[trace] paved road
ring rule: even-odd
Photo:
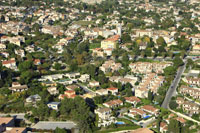
[[[194,119],[193,119],[190,117],[186,115],[182,114],[178,112],[172,111],[174,110],[169,109],[169,110],[180,117],[181,117],[188,120],[192,121],[196,123],[198,123],[199,126],[200,124],[200,122]]]
[[[191,102],[199,105],[200,107],[200,103],[193,100],[185,96],[184,97],[184,98]]]
[[[88,87],[80,83],[77,83],[84,91],[88,93],[89,92],[95,93],[93,90],[89,89],[88,88]]]
[[[173,95],[174,97],[176,94],[176,89],[180,81],[182,75],[185,69],[187,62],[187,60],[184,60],[184,64],[185,63],[183,66],[179,67],[178,71],[175,77],[175,78],[169,88],[166,95],[161,107],[168,109],[169,107],[169,103]]]
[[[13,116],[11,117],[16,117],[17,119],[21,119],[26,120],[24,117],[25,113],[17,113],[19,114],[15,113],[17,114],[0,114],[0,117],[4,117],[8,115]]]

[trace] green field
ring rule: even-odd
[[[105,130],[99,131],[96,132],[98,133],[105,133],[114,132],[126,130],[134,130],[138,128],[140,128],[140,126],[135,125],[133,126],[124,126],[112,129]]]

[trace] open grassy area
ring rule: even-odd
[[[117,121],[121,121],[125,122],[125,124],[131,125],[135,124],[129,120],[128,120],[124,118],[117,118]]]
[[[90,24],[92,24],[92,22],[90,21],[77,21],[73,23],[80,25],[85,26],[86,26]]]
[[[91,49],[100,48],[101,46],[101,44],[99,43],[94,43],[90,44],[89,48]]]
[[[95,132],[98,133],[105,133],[114,132],[126,130],[134,130],[138,128],[140,128],[140,126],[135,125],[133,126],[124,126],[116,128],[110,129],[99,131]]]

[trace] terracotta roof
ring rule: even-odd
[[[2,64],[7,64],[16,63],[15,60],[10,60],[6,61],[2,61]]]
[[[138,98],[134,96],[130,96],[132,97],[125,97],[125,100],[133,102],[136,101],[134,102],[138,102],[142,101]]]
[[[142,109],[147,110],[153,112],[157,111],[159,109],[152,107],[154,106],[148,105],[144,105],[142,108]]]
[[[120,37],[119,35],[115,35],[111,37],[104,40],[105,41],[118,41]]]
[[[107,90],[112,90],[110,91],[117,90],[119,89],[117,88],[113,88],[115,87],[111,88],[107,88]]]
[[[21,133],[26,131],[26,128],[20,127],[14,127],[10,130],[5,132],[8,133]]]
[[[12,117],[0,117],[0,125],[4,124],[3,123],[7,124],[15,118]]]
[[[185,123],[187,121],[185,120],[181,117],[177,117],[176,120],[182,123]]]

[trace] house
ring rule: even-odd
[[[41,98],[37,93],[36,95],[32,95],[27,98],[26,97],[26,102],[29,103],[36,102],[41,100]]]
[[[59,93],[59,91],[58,91],[56,86],[51,86],[53,87],[48,87],[47,90],[51,95],[55,95]]]
[[[112,88],[107,88],[108,92],[109,92],[113,95],[117,95],[118,93],[118,88],[110,87]]]
[[[95,110],[95,113],[98,114],[99,118],[102,119],[109,119],[111,115],[112,110],[109,108],[105,108],[107,107],[103,108],[99,108]]]
[[[200,89],[199,88],[195,88],[186,86],[181,86],[180,89],[180,93],[187,95],[185,94],[187,94],[194,98],[199,99],[200,99]]]
[[[95,81],[90,81],[89,84],[89,86],[93,88],[94,87],[99,87],[100,86],[99,82]]]
[[[57,85],[56,82],[48,81],[43,81],[41,84],[44,86],[56,86]]]
[[[117,99],[118,100],[114,100],[104,103],[103,104],[103,105],[109,108],[113,108],[123,105],[123,102],[121,100]]]
[[[27,133],[27,129],[24,127],[7,127],[5,132],[8,133]]]
[[[2,61],[2,66],[4,66],[11,69],[17,69],[17,67],[16,62],[14,58],[11,59],[6,61]]]
[[[34,65],[41,65],[41,60],[39,59],[34,59]]]
[[[48,107],[54,110],[58,110],[60,103],[61,102],[51,102],[47,104]]]
[[[6,49],[6,45],[1,43],[0,44],[0,51],[5,50]]]
[[[69,85],[65,87],[67,90],[74,90],[81,87],[78,86],[76,85]]]
[[[28,89],[27,85],[21,85],[21,84],[17,82],[13,82],[12,85],[13,86],[8,88],[13,92],[21,92],[27,90],[28,90]]]
[[[81,76],[78,80],[82,82],[86,82],[90,80],[90,75],[86,74],[85,74],[81,75]]]
[[[109,72],[114,72],[120,70],[118,69],[122,69],[122,64],[120,63],[116,63],[112,60],[107,60],[109,61],[105,61],[104,65],[103,63],[101,67],[100,66],[100,71],[101,69],[104,73]]]
[[[20,50],[15,50],[15,54],[16,54],[22,57],[25,57],[25,53],[23,49],[18,49]]]
[[[146,35],[147,36],[152,37],[153,33],[152,30],[136,30],[136,37],[142,37]]]
[[[104,52],[102,48],[96,48],[91,50],[93,51],[92,54],[93,56],[102,57],[104,57]]]
[[[184,103],[184,99],[180,97],[177,97],[176,102],[178,105],[182,105]]]
[[[59,97],[59,99],[63,100],[65,98],[75,98],[76,96],[76,92],[73,90],[68,90],[63,93],[65,94],[61,94]]]
[[[131,111],[128,113],[128,117],[129,116],[134,118],[136,115],[140,115],[143,119],[146,115],[146,114],[143,110],[136,108],[132,108],[128,111]]]
[[[119,35],[115,35],[102,41],[101,42],[101,48],[104,49],[110,48],[115,49],[118,42],[119,42],[120,36]]]
[[[96,91],[96,94],[99,95],[108,95],[108,90],[106,89],[100,89]]]
[[[125,97],[125,101],[128,103],[133,104],[131,105],[135,106],[140,102],[142,101],[138,98],[134,96],[130,96],[132,97]]]
[[[149,113],[153,115],[157,115],[159,113],[159,109],[152,107],[154,106],[148,105],[143,105],[145,106],[141,107],[142,110]]]
[[[176,120],[183,124],[187,121],[185,119],[181,117],[177,117]]]
[[[6,129],[6,127],[11,127],[15,126],[14,119],[13,117],[0,117],[0,132],[4,132]]]
[[[183,81],[191,85],[198,86],[200,86],[200,78],[196,77],[187,77],[183,78]]]
[[[91,99],[95,97],[96,95],[96,93],[92,92],[87,92],[89,93],[85,93],[83,96],[84,99],[88,98]]]
[[[147,98],[148,96],[148,90],[146,88],[138,87],[140,88],[135,88],[135,96],[141,98]]]

